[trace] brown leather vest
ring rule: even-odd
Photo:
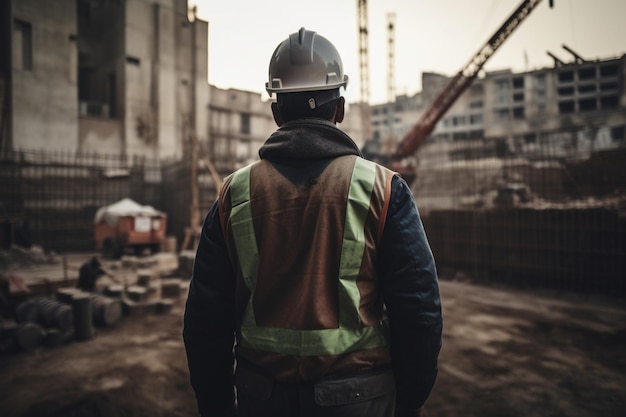
[[[233,268],[237,273],[237,291],[236,300],[240,329],[237,348],[238,356],[271,372],[277,380],[286,381],[314,380],[329,374],[360,371],[387,365],[390,361],[387,343],[355,343],[344,348],[341,344],[324,348],[316,346],[290,349],[288,338],[281,340],[283,334],[299,337],[303,334],[325,334],[333,329],[346,328],[353,331],[380,329],[383,316],[383,306],[375,266],[378,242],[383,231],[390,195],[392,172],[383,167],[353,156],[343,156],[332,161],[315,180],[303,185],[295,184],[285,177],[269,161],[261,160],[248,167],[245,183],[237,183],[235,192],[231,189],[237,172],[227,179],[220,194],[220,218]],[[348,256],[358,256],[354,277],[355,309],[352,322],[342,311],[347,295],[342,290],[340,269]],[[246,234],[252,236],[254,249],[239,253],[244,246],[237,239],[238,217],[234,215],[246,203],[248,212],[244,219],[250,219],[252,231]],[[365,167],[369,170],[371,188],[366,200],[355,203],[351,193],[363,189],[357,167]],[[254,322],[254,330],[263,339],[265,329],[277,332],[274,339],[266,344],[246,341],[245,330],[250,322]],[[358,234],[354,239],[362,242],[362,249],[355,255],[345,248],[350,234]],[[362,221],[356,232],[347,229],[354,211],[349,206],[361,211]],[[245,266],[254,250],[254,273],[246,275]],[[250,189],[242,193],[248,184]]]

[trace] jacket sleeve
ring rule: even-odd
[[[391,200],[384,230],[379,247],[378,270],[390,328],[391,357],[397,385],[397,405],[399,409],[417,411],[424,403],[430,394],[438,372],[437,362],[442,340],[442,318],[438,279],[434,259],[412,193],[404,180],[395,176],[392,182]]]
[[[183,336],[186,351],[191,384],[195,392],[199,414],[203,416],[225,416],[234,415],[233,354],[235,327],[235,280],[221,229],[216,201],[210,210],[204,222],[196,254],[185,310]]]

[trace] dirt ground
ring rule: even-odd
[[[626,416],[626,304],[624,300],[608,297],[495,287],[455,281],[442,275],[441,289],[444,312],[444,343],[440,358],[440,374],[426,408],[429,417],[487,416],[501,417],[528,416],[573,417]],[[195,398],[189,385],[184,349],[181,336],[185,296],[183,292],[169,312],[158,314],[153,312],[126,316],[112,327],[98,328],[94,337],[86,341],[73,341],[55,348],[38,348],[34,350],[0,354],[0,417],[36,416],[163,417],[195,416]]]

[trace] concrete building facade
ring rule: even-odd
[[[220,89],[211,85],[210,90],[211,101],[208,107],[209,129],[210,141],[206,144],[207,152],[215,158],[213,162],[218,169],[226,171],[242,166],[258,158],[258,150],[265,141],[277,128],[271,112],[271,101],[263,101],[261,95],[257,93],[234,89]]]
[[[201,139],[207,140],[209,89],[207,81],[208,63],[208,23],[197,19],[188,9],[187,0],[9,0],[0,5],[0,42],[1,47],[0,90],[2,94],[1,150],[40,150],[101,153],[162,158],[167,157],[181,158],[189,129],[195,130]]]
[[[2,46],[0,59],[2,79],[2,148],[33,147],[43,145],[55,149],[77,145],[78,109],[78,88],[77,65],[78,49],[75,0],[61,0],[50,2],[27,0],[2,2],[0,30]]]
[[[517,73],[507,70],[486,73],[475,81],[459,98],[439,122],[429,140],[420,152],[423,166],[440,164],[445,161],[469,157],[468,148],[482,148],[474,157],[502,156],[511,153],[533,158],[550,147],[552,157],[571,155],[583,156],[593,151],[626,146],[626,88],[623,81],[626,70],[626,55],[619,58],[605,59],[591,62],[578,59],[574,62],[528,72]],[[448,81],[447,77],[438,74],[423,73],[423,90],[413,96],[397,96],[395,103],[372,106],[373,139],[367,146],[375,153],[390,153],[413,126]]]

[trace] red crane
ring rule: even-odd
[[[415,126],[409,131],[398,145],[396,152],[392,157],[396,162],[414,154],[426,140],[434,129],[437,123],[465,90],[469,87],[487,61],[530,13],[542,0],[524,0],[503,24],[462,69],[452,79],[423,114]],[[550,7],[552,7],[552,0],[550,0]]]

